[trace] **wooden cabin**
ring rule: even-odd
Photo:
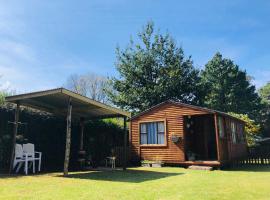
[[[201,107],[181,103],[170,100],[159,104],[139,114],[132,117],[130,121],[130,135],[131,159],[157,161],[161,161],[167,164],[192,165],[203,165],[220,167],[237,159],[244,158],[247,154],[247,144],[244,132],[244,122],[225,113]]]

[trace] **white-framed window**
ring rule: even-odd
[[[144,145],[147,144],[165,144],[165,126],[164,121],[158,121],[156,122],[146,122],[140,123],[140,144]]]
[[[219,136],[220,138],[224,138],[225,137],[225,133],[224,122],[223,118],[219,116],[218,119],[218,126]]]
[[[242,124],[238,124],[238,137],[239,135],[238,142],[241,143],[245,143],[244,127],[244,125]]]
[[[236,123],[232,121],[231,124],[231,131],[232,139],[233,143],[237,143],[236,132]]]
[[[146,124],[144,123],[140,125],[140,132],[141,144],[147,144],[147,137]]]

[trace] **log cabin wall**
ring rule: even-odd
[[[218,135],[219,149],[220,161],[223,163],[227,163],[234,160],[241,158],[244,158],[247,154],[247,145],[246,140],[242,141],[234,142],[233,143],[231,123],[235,123],[236,127],[240,125],[244,126],[244,123],[240,121],[233,118],[218,115],[218,117],[222,117],[224,125],[224,129],[225,133],[224,137],[220,137],[219,133]],[[236,131],[238,135],[244,134],[244,138],[245,136],[245,135],[244,131],[238,132],[241,130],[237,129]],[[218,129],[220,128],[219,126]]]
[[[166,163],[177,163],[185,161],[184,144],[184,138],[183,140],[184,133],[183,120],[185,115],[198,115],[209,114],[208,112],[200,110],[196,110],[191,108],[177,105],[170,103],[165,103],[143,114],[136,118],[131,120],[130,128],[131,130],[130,138],[131,154],[132,158],[137,157],[143,160],[157,160],[162,161]],[[149,122],[154,121],[158,121],[156,120],[166,121],[165,140],[166,138],[165,145],[140,145],[140,138],[139,123],[147,121]],[[171,136],[173,135],[180,136],[182,139],[177,143],[171,142]]]

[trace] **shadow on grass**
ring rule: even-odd
[[[232,168],[226,169],[223,171],[236,171],[251,172],[270,172],[270,165],[266,166],[268,165],[255,165],[253,166],[249,165],[247,166],[234,167]]]
[[[173,173],[159,172],[151,171],[137,170],[129,169],[131,170],[121,171],[98,171],[82,172],[71,174],[67,176],[64,177],[69,178],[73,178],[91,180],[101,180],[105,181],[124,182],[141,183],[141,182],[160,179],[172,176],[181,175],[183,175],[183,173]]]
[[[11,174],[5,173],[7,174],[1,174],[0,172],[0,179],[4,179],[15,178],[19,178],[24,177],[20,174]]]

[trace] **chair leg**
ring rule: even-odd
[[[28,160],[26,158],[25,165],[25,174],[28,175]]]
[[[41,169],[41,159],[40,157],[39,162],[38,170],[40,173]]]
[[[14,170],[17,164],[16,159],[13,163],[13,168]]]
[[[23,163],[24,162],[19,162],[18,167],[17,165],[16,173],[18,173]]]
[[[33,173],[35,173],[35,160],[31,161],[33,162],[33,167],[32,165],[33,169]]]

